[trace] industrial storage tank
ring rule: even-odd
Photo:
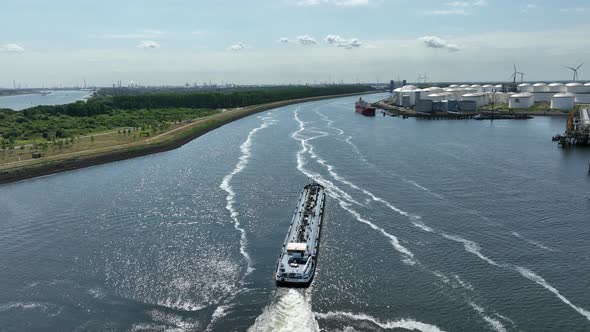
[[[533,85],[533,91],[536,92],[549,92],[549,88],[546,83],[536,83],[534,84]]]
[[[510,109],[517,108],[529,108],[533,106],[534,104],[534,97],[532,93],[517,93],[519,94],[514,94],[509,97],[509,107]]]
[[[575,95],[571,93],[559,93],[554,95],[551,99],[551,109],[566,110],[570,110],[574,108],[575,100]]]
[[[483,90],[482,86],[478,84],[474,84],[469,87],[473,89],[474,89],[478,92],[482,92]]]
[[[486,94],[481,92],[476,92],[478,93],[472,93],[463,95],[462,98],[463,101],[467,101],[471,100],[476,102],[477,107],[481,107],[482,106],[487,105],[487,103],[488,99]]]
[[[497,84],[499,85],[496,85],[493,87],[497,90],[495,91],[502,91],[503,89],[503,85],[501,84]]]
[[[564,92],[566,91],[563,83],[550,83],[548,86],[549,92],[557,93]]]
[[[464,100],[459,102],[459,111],[464,112],[472,112],[476,111],[477,107],[477,103],[475,101],[469,100]]]
[[[429,95],[424,99],[426,99],[434,101],[442,101],[444,99],[446,95],[441,93],[434,93]]]
[[[571,82],[573,83],[568,83],[565,85],[566,89],[566,92],[572,93],[574,94],[578,93],[582,93],[584,90],[584,85],[580,83],[576,82]]]
[[[464,84],[463,84],[458,87],[462,88],[466,88],[470,87],[470,85]]]
[[[490,93],[488,92],[493,92],[494,88],[494,86],[490,84],[487,84],[482,86],[483,92]]]
[[[448,86],[450,87],[448,88],[457,88],[460,86],[456,84],[452,84]]]
[[[556,92],[550,92],[549,90],[549,86],[545,83],[537,83],[533,84],[533,90],[535,98],[535,101],[541,101],[550,102],[551,98],[555,93]]]
[[[429,99],[419,99],[416,104],[415,111],[418,112],[428,113],[432,112],[432,105],[433,101]]]
[[[575,95],[575,103],[577,103],[590,104],[590,93],[579,93]]]
[[[522,83],[518,85],[518,91],[521,92],[533,92],[533,87],[528,83]]]
[[[581,93],[576,94],[575,102],[578,103],[590,103],[590,83],[585,83],[583,87],[583,92]]]

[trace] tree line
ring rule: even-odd
[[[107,95],[101,94],[88,100],[64,105],[46,106],[37,106],[19,112],[8,109],[0,109],[0,139],[10,142],[40,139],[49,140],[79,136],[99,131],[125,127],[142,128],[156,128],[168,123],[178,122],[214,114],[216,109],[242,107],[284,100],[320,96],[370,91],[371,87],[356,85],[344,86],[312,87],[290,87],[228,92],[209,92],[171,93],[167,92],[149,93],[138,95]]]

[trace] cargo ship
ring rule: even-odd
[[[355,103],[355,110],[356,112],[366,116],[375,116],[376,109],[373,107],[368,103],[360,98],[358,99],[360,100]]]
[[[307,287],[312,282],[317,264],[320,235],[324,212],[325,201],[326,197],[324,187],[316,183],[311,183],[305,186],[299,198],[298,203],[291,221],[287,235],[283,243],[275,274],[275,281],[278,286],[287,287]]]

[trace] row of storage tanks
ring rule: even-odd
[[[503,85],[477,85],[451,85],[445,88],[435,87],[420,89],[413,85],[409,85],[393,90],[393,96],[397,106],[408,107],[415,107],[417,112],[446,111],[455,111],[459,109],[463,111],[474,111],[479,107],[493,103],[508,103],[510,108],[528,108],[534,105],[534,101],[551,101],[551,109],[561,109],[565,110],[573,108],[575,103],[590,103],[590,83],[583,84],[579,83],[553,83],[549,84],[541,83],[532,84],[524,83],[518,86],[519,93],[511,93],[497,92],[503,89]]]

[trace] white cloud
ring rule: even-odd
[[[362,43],[356,38],[346,39],[338,35],[332,34],[327,36],[326,36],[324,40],[326,43],[347,49],[357,48],[362,46]]]
[[[279,38],[278,42],[283,43],[288,43],[291,41],[286,37],[282,37],[280,38]]]
[[[317,44],[317,41],[312,37],[308,35],[301,35],[303,36],[298,36],[297,39],[302,45],[313,45]]]
[[[535,4],[528,3],[530,4],[526,4],[524,8],[520,11],[523,13],[528,13],[532,10],[537,8],[537,5]]]
[[[24,48],[17,44],[11,43],[7,44],[0,45],[0,52],[15,53],[19,53],[24,52]]]
[[[107,33],[95,35],[91,35],[90,38],[103,39],[151,39],[160,37],[165,33],[160,30],[148,29],[145,30],[140,30],[136,32],[128,33]]]
[[[343,6],[363,6],[368,5],[370,1],[368,0],[300,0],[296,1],[296,3],[301,6],[315,6],[324,4],[328,5]]]
[[[137,46],[139,48],[148,49],[152,49],[159,48],[160,46],[157,42],[150,40],[143,40],[145,41],[141,41]]]
[[[235,44],[228,47],[227,50],[230,51],[237,52],[242,50],[246,48],[246,45],[241,42],[239,42]]]
[[[453,7],[459,7],[463,8],[474,7],[479,7],[487,5],[487,2],[484,0],[480,0],[476,1],[454,1],[445,3],[446,6]]]
[[[425,12],[426,14],[433,15],[462,15],[466,16],[471,14],[464,9],[441,9],[439,10],[434,10]]]
[[[444,3],[444,7],[441,9],[437,9],[424,12],[430,15],[462,15],[464,16],[472,14],[469,10],[475,7],[479,7],[486,6],[487,2],[484,0],[476,0],[474,1],[453,1]]]
[[[460,47],[458,45],[450,43],[447,41],[439,37],[435,36],[423,36],[425,37],[420,37],[419,39],[426,47],[430,48],[441,49],[445,49],[449,51],[450,52],[455,52],[460,50]]]

